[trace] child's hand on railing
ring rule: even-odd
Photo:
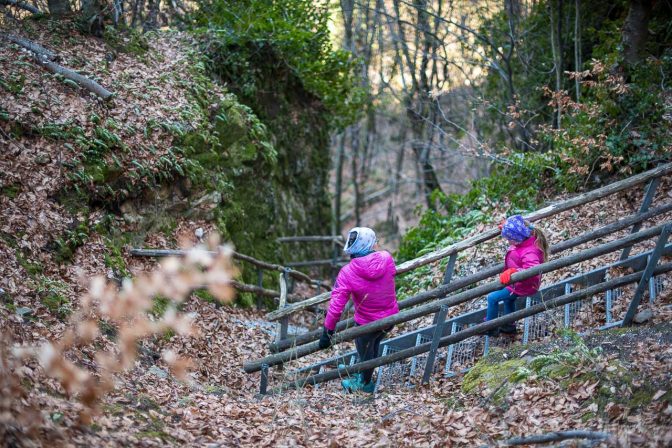
[[[512,274],[518,271],[518,269],[514,268],[509,268],[502,272],[499,277],[500,281],[503,285],[506,285],[510,283],[511,277]]]

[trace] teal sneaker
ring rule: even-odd
[[[341,381],[341,384],[345,392],[349,393],[353,392],[353,391],[360,380],[358,377],[354,377],[346,379],[345,379]]]
[[[367,383],[363,383],[360,374],[357,377],[341,381],[341,385],[347,392],[352,393],[360,391],[367,393],[374,393],[375,389],[375,384],[372,380]]]
[[[372,380],[367,383],[359,383],[361,386],[361,391],[366,393],[373,394],[375,390],[375,384]]]

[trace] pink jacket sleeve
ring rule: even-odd
[[[339,321],[342,313],[350,297],[350,292],[342,275],[339,273],[334,287],[331,293],[331,297],[328,310],[325,319],[324,326],[329,330],[334,330],[338,321]]]

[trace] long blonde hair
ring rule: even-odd
[[[543,257],[543,262],[547,262],[549,255],[549,249],[548,240],[544,232],[540,228],[533,226],[527,225],[532,228],[532,232],[536,239],[535,245],[542,251]]]

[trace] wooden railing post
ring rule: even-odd
[[[286,307],[287,303],[287,271],[283,270],[279,276],[280,288],[280,296],[278,308],[279,309]],[[289,316],[284,316],[279,322],[276,326],[276,342],[287,338],[288,324]]]

